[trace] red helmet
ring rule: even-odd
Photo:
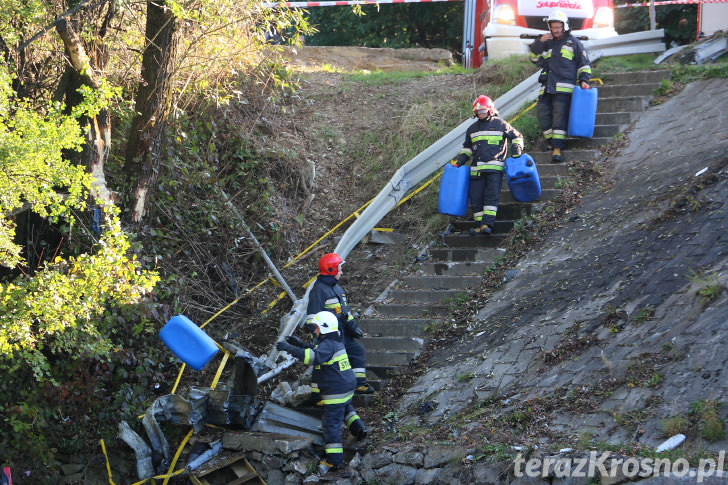
[[[476,99],[473,104],[473,113],[476,117],[478,111],[483,110],[487,111],[490,117],[499,114],[493,102],[489,97],[484,95],[480,95]]]
[[[338,271],[338,266],[344,263],[343,259],[335,253],[327,253],[320,258],[319,262],[319,266],[320,274],[325,275],[336,275]]]

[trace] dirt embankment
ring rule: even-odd
[[[404,49],[355,47],[339,46],[304,46],[300,47],[285,47],[284,56],[295,67],[303,71],[320,70],[323,66],[328,65],[339,70],[348,71],[360,70],[373,71],[418,71],[425,72],[434,71],[444,66],[450,66],[454,65],[452,53],[444,49],[408,48]]]

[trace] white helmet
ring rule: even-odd
[[[550,26],[551,22],[563,22],[563,29],[565,32],[569,30],[568,19],[567,15],[563,11],[558,9],[554,9],[551,13],[547,19],[545,19],[550,31]]]
[[[318,326],[321,334],[326,334],[336,332],[338,332],[338,318],[332,313],[328,311],[321,311],[316,314],[310,322]]]

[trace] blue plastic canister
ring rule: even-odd
[[[199,371],[206,366],[209,362],[217,353],[219,349],[213,339],[188,318],[182,315],[178,315],[169,319],[165,326],[159,331],[159,336],[171,351],[180,359],[192,368]]]
[[[530,202],[539,198],[541,194],[541,187],[536,165],[532,157],[525,153],[516,158],[510,157],[506,159],[505,175],[508,187],[514,199],[520,202]]]
[[[583,89],[577,85],[573,91],[570,108],[568,128],[568,136],[591,138],[593,136],[597,107],[598,92],[597,88]]]
[[[468,195],[470,179],[470,167],[465,165],[458,167],[449,163],[445,165],[441,179],[438,197],[438,211],[443,214],[461,217],[466,216],[468,205]]]

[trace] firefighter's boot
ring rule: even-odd
[[[469,231],[470,235],[489,235],[493,232],[492,231],[491,227],[486,224],[484,224],[476,228],[471,228]]]
[[[552,162],[556,163],[560,163],[562,162],[561,149],[559,148],[553,148],[552,153]]]

